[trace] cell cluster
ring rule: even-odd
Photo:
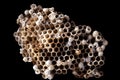
[[[91,27],[86,25],[78,25],[78,26],[73,22],[75,21],[70,20],[69,16],[63,14],[59,12],[55,11],[53,7],[49,8],[42,8],[42,6],[38,5],[32,4],[30,10],[25,10],[24,13],[19,15],[17,20],[17,24],[19,24],[19,28],[18,29],[14,34],[15,39],[21,47],[20,50],[20,54],[22,55],[24,63],[25,62],[32,62],[33,64],[33,68],[35,72],[35,74],[42,74],[43,79],[49,79],[49,80],[53,79],[54,75],[57,74],[67,74],[68,70],[71,70],[73,75],[74,75],[78,78],[85,78],[94,77],[98,78],[102,76],[103,72],[98,70],[104,65],[104,60],[103,51],[104,51],[107,44],[108,44],[107,40],[105,40],[101,33],[96,30],[92,31]]]

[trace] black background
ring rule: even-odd
[[[94,78],[90,78],[87,80],[112,80],[116,78],[114,75],[118,73],[114,72],[115,70],[114,64],[115,64],[113,60],[114,54],[113,56],[114,52],[113,49],[115,45],[113,44],[115,44],[113,40],[115,39],[113,34],[114,32],[115,25],[114,21],[116,17],[116,6],[114,3],[114,2],[94,1],[94,2],[87,1],[71,0],[72,1],[68,0],[18,0],[11,2],[7,1],[8,4],[10,4],[5,6],[8,8],[4,8],[5,20],[2,21],[5,22],[4,26],[7,26],[3,32],[1,28],[2,35],[3,34],[5,34],[1,36],[5,37],[2,39],[6,42],[3,44],[3,41],[1,44],[3,45],[2,48],[6,48],[4,50],[5,57],[4,62],[2,59],[2,64],[6,63],[5,64],[6,66],[4,67],[7,73],[3,73],[3,74],[12,75],[9,77],[3,77],[17,80],[17,79],[26,80],[24,79],[31,80],[43,80],[41,76],[42,75],[35,75],[35,74],[32,67],[32,63],[26,63],[22,61],[22,57],[19,53],[19,47],[13,36],[13,33],[18,29],[18,25],[16,24],[16,20],[19,14],[23,13],[25,9],[30,9],[30,4],[34,3],[38,5],[39,4],[43,7],[54,7],[56,11],[61,12],[64,14],[67,14],[77,25],[81,24],[86,25],[90,25],[93,30],[97,30],[101,32],[105,38],[106,39],[108,40],[109,44],[106,48],[104,52],[105,57],[106,57],[105,61],[105,65],[103,66],[104,76],[98,79]],[[54,79],[52,80],[85,80],[83,79],[78,79],[74,77],[71,73],[66,74],[68,75],[55,75]]]

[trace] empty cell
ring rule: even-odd
[[[46,57],[44,57],[44,60],[47,61],[49,59],[46,55]]]
[[[48,57],[52,55],[51,54],[49,51],[47,54]]]
[[[68,38],[70,35],[69,31],[67,34]]]
[[[41,53],[43,57],[47,55],[43,52],[44,53]]]
[[[94,60],[96,61],[93,61],[93,65],[97,66],[98,65],[98,61]]]
[[[55,47],[54,50],[56,52],[58,52],[58,47]]]
[[[47,53],[45,52],[47,52],[49,51],[45,48],[44,47],[43,52]]]
[[[69,58],[72,59],[73,59],[73,55],[70,55]]]
[[[52,64],[55,65],[56,65],[56,61],[52,61]]]
[[[42,61],[43,59],[43,57],[39,57],[39,60]]]
[[[96,58],[97,62],[98,61],[101,59],[98,55]]]
[[[75,54],[75,50],[73,50],[71,51],[73,55]]]
[[[68,50],[68,47],[63,47],[65,52],[66,51]]]
[[[104,61],[102,60],[101,60],[97,63],[101,66],[105,65],[104,64]]]
[[[49,52],[52,52],[52,48],[49,48]]]
[[[95,57],[91,57],[91,61],[95,61]]]
[[[57,70],[56,73],[57,74],[61,74],[63,72],[61,70]]]
[[[60,56],[59,59],[62,60],[64,59],[63,56]]]
[[[47,38],[49,38],[49,35],[47,34],[44,36]]]
[[[52,56],[48,58],[51,60],[54,60],[54,57]]]
[[[68,37],[65,37],[64,40],[64,42],[68,42]]]
[[[72,25],[68,22],[67,21],[64,25],[64,27],[70,27]]]
[[[61,65],[58,67],[62,70],[64,67],[65,66]]]
[[[65,32],[67,32],[67,29],[65,28],[62,30]]]
[[[47,44],[46,43],[46,47],[49,47],[51,45]]]
[[[71,35],[75,35],[76,33],[76,31],[72,31]]]
[[[67,70],[65,69],[63,69],[62,72],[63,74],[67,74]]]
[[[52,31],[56,34],[58,32],[57,29],[55,29]]]
[[[52,43],[51,46],[53,49],[55,47],[55,43]]]
[[[83,49],[83,45],[79,45],[79,48],[80,50]]]
[[[61,52],[57,52],[57,53],[58,58],[61,54]]]
[[[52,54],[53,57],[57,55],[56,54],[54,51]]]
[[[63,38],[59,38],[59,42],[62,43],[63,42]]]
[[[56,37],[54,40],[54,43],[57,43],[58,41],[58,39]]]
[[[57,43],[57,47],[60,47],[62,45],[59,43]]]
[[[94,52],[96,53],[93,54],[95,57],[98,56],[98,52]]]
[[[67,55],[70,55],[72,53],[69,51],[67,51]]]
[[[57,55],[55,58],[56,62],[58,59]]]
[[[90,51],[89,47],[88,49],[87,47],[85,50],[86,53],[89,53]]]
[[[69,58],[69,56],[65,56],[65,60],[68,60]]]
[[[83,55],[85,59],[86,58],[88,57],[88,53],[84,53]]]
[[[69,67],[69,65],[65,65],[65,69],[68,69]]]
[[[48,39],[48,43],[52,43],[54,41],[51,39],[52,38]]]
[[[44,66],[40,65],[39,64],[38,69],[43,69],[43,67]]]
[[[77,44],[80,44],[80,41],[78,39]]]

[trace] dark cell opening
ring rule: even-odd
[[[66,38],[68,37],[64,38],[64,42],[68,42],[68,38]]]
[[[51,53],[47,53],[47,56],[51,56]]]
[[[98,57],[97,55],[96,60],[99,61],[100,59],[99,55]]]
[[[52,56],[56,56],[56,53],[54,52],[53,51]]]
[[[52,39],[48,39],[48,42],[51,43],[52,41]]]
[[[92,38],[91,41],[92,45],[95,41],[95,38]]]
[[[45,53],[42,53],[42,56],[45,56]]]
[[[75,64],[77,62],[74,60],[73,59],[72,64]]]
[[[95,66],[93,64],[90,68],[91,70],[95,69]]]
[[[99,46],[102,46],[103,44],[102,40],[101,42],[100,40],[98,43]]]
[[[73,36],[75,34],[77,33],[74,31],[72,31]]]
[[[42,61],[43,59],[43,57],[39,57],[39,60]]]
[[[67,55],[70,55],[72,53],[69,51],[67,51]]]
[[[55,57],[50,57],[50,60],[53,60],[54,58]]]
[[[70,36],[70,33],[67,33],[67,36]]]
[[[95,59],[95,57],[91,57],[91,60],[94,61]]]
[[[61,52],[59,52],[58,51],[57,56],[60,56],[61,54]]]
[[[51,45],[54,49],[55,45],[53,42]]]
[[[81,54],[79,54],[79,58],[82,58],[84,56]]]
[[[80,59],[77,59],[78,64],[80,61]]]
[[[63,60],[63,58],[64,57],[60,56],[60,60]]]
[[[84,53],[84,57],[87,58],[88,57],[88,53]]]
[[[75,50],[72,50],[72,54],[75,54]]]
[[[55,38],[54,41],[56,44],[58,40]]]
[[[62,30],[65,32],[67,32],[67,29]]]
[[[85,30],[82,30],[82,33],[85,33]]]
[[[56,62],[58,59],[58,57],[55,57]]]
[[[52,48],[49,48],[49,52],[52,52]]]
[[[65,56],[65,60],[68,60],[70,58],[67,56]]]
[[[56,61],[52,61],[52,64],[55,65],[56,63]]]
[[[66,53],[64,52],[62,52],[63,57]]]
[[[45,57],[44,60],[47,61],[48,59],[48,57]]]
[[[59,32],[55,29],[54,32],[55,33]]]
[[[45,49],[44,48],[44,52],[47,52],[49,50]]]
[[[79,40],[83,40],[83,36],[81,34],[79,37]]]
[[[62,37],[61,39],[60,37],[59,42],[62,43],[63,41]]]
[[[90,51],[90,49],[88,47],[85,51],[87,52],[85,53],[89,53]]]
[[[78,39],[78,36],[73,37],[76,39]]]
[[[80,44],[80,41],[77,41],[77,44]]]
[[[65,67],[67,70],[69,66],[67,65],[65,65]]]
[[[77,49],[78,48],[76,44],[74,47],[74,49]]]
[[[98,62],[96,61],[95,60],[94,65],[98,65]]]
[[[69,47],[64,47],[65,52],[68,48]]]
[[[58,69],[58,67],[59,66],[55,65],[55,69]]]
[[[94,55],[95,57],[98,56],[98,52],[95,52]]]
[[[40,65],[39,64],[38,69],[42,69],[43,67],[44,66]]]
[[[84,45],[84,49],[88,48],[88,45]]]
[[[83,47],[82,45],[79,45],[79,48],[80,50],[84,48]]]
[[[56,48],[55,46],[54,51],[57,52],[58,50],[57,46]]]
[[[63,51],[63,48],[61,46],[60,51]]]
[[[59,43],[58,42],[57,47],[60,47],[62,45]]]
[[[61,68],[59,69],[63,69],[64,68],[63,65],[58,66]]]

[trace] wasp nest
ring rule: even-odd
[[[51,8],[43,8],[39,5],[37,6],[33,3],[30,10],[25,10],[24,14],[19,15],[18,20],[17,18],[17,23],[20,27],[18,29],[14,34],[15,39],[21,47],[20,52],[20,54],[22,54],[24,63],[25,62],[32,62],[33,64],[33,68],[35,72],[35,74],[42,74],[43,79],[53,79],[54,75],[57,74],[67,74],[67,71],[70,70],[72,71],[72,74],[79,78],[85,78],[94,77],[98,78],[102,76],[103,72],[102,71],[98,71],[99,68],[104,65],[104,60],[103,51],[104,51],[107,44],[108,44],[107,40],[105,40],[100,32],[96,31],[92,31],[90,26],[82,25],[77,26],[74,22],[69,19],[69,16],[56,12],[53,7]]]

